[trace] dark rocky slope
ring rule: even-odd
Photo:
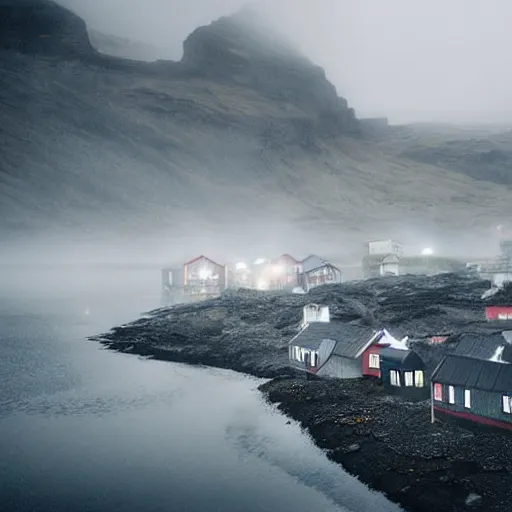
[[[74,234],[104,231],[108,234],[172,233],[176,240],[192,233],[207,239],[214,228],[245,243],[254,240],[256,228],[272,223],[274,237],[298,240],[307,253],[313,244],[332,243],[332,230],[343,230],[345,244],[401,229],[449,229],[487,226],[512,213],[509,194],[493,183],[481,184],[466,176],[385,153],[379,145],[360,134],[360,124],[345,100],[339,97],[322,70],[300,55],[290,44],[245,10],[196,30],[185,40],[183,61],[144,63],[105,56],[92,49],[83,20],[49,0],[0,0],[0,105],[2,120],[0,127],[0,228],[3,233],[33,234],[63,231]]]
[[[333,321],[361,323],[379,328],[386,327],[394,334],[420,339],[438,333],[469,331],[484,333],[500,332],[501,328],[485,322],[483,294],[490,284],[466,275],[445,274],[429,277],[411,276],[370,280],[314,289],[307,295],[271,294],[246,290],[225,293],[222,297],[198,303],[159,309],[136,321],[94,338],[111,349],[165,360],[210,365],[237,370],[261,377],[277,377],[259,387],[271,403],[276,403],[281,411],[301,424],[328,456],[375,489],[380,490],[412,512],[445,512],[479,510],[508,511],[511,495],[510,438],[441,424],[431,425],[429,402],[413,404],[388,396],[379,384],[366,380],[347,381],[307,380],[287,366],[287,343],[298,330],[304,305],[311,302],[329,305]],[[457,344],[454,336],[454,342],[437,348],[420,341],[415,345],[431,370]],[[494,305],[512,301],[512,286],[504,289],[492,298]]]

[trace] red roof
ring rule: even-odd
[[[205,255],[201,255],[185,263],[184,266],[187,266],[195,263],[201,260],[205,260],[211,263],[216,266],[221,267],[223,266],[215,262],[209,258],[204,256]]]

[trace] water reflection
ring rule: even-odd
[[[97,512],[182,511],[305,512],[364,511],[374,509],[385,512],[398,509],[329,462],[295,424],[287,425],[287,420],[264,402],[256,389],[260,381],[223,370],[199,368],[148,360],[104,350],[95,343],[85,341],[85,337],[133,318],[136,312],[148,310],[155,305],[132,301],[110,303],[106,297],[95,301],[89,296],[87,302],[91,313],[84,322],[83,300],[60,302],[52,308],[51,302],[22,304],[0,301],[0,379],[2,386],[0,403],[0,511],[5,512]]]

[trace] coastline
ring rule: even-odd
[[[223,368],[270,380],[258,387],[265,399],[276,406],[285,416],[298,422],[319,448],[323,449],[329,459],[339,464],[347,471],[409,512],[512,511],[512,435],[440,423],[431,424],[430,401],[411,403],[386,393],[380,383],[367,378],[351,380],[322,380],[291,368],[288,361],[288,342],[296,333],[302,317],[302,307],[311,302],[329,305],[334,320],[392,326],[392,333],[434,333],[439,329],[462,330],[467,327],[482,332],[490,332],[489,326],[480,320],[483,306],[480,296],[487,286],[485,281],[452,275],[411,277],[346,284],[314,290],[307,295],[268,294],[251,291],[230,292],[204,302],[161,308],[131,323],[114,328],[108,333],[89,338],[112,350],[161,360]],[[422,356],[431,366],[448,348],[422,344]]]

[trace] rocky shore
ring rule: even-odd
[[[282,412],[300,423],[318,446],[326,451],[329,458],[338,463],[372,488],[384,492],[389,499],[401,505],[405,510],[413,512],[498,511],[512,511],[512,437],[505,435],[465,429],[454,425],[440,423],[430,424],[430,402],[411,404],[386,394],[380,385],[370,380],[330,381],[283,378],[264,383],[260,388],[270,402],[276,403]]]
[[[396,337],[410,335],[428,366],[432,367],[451,349],[450,344],[435,348],[424,341],[427,337],[443,333],[474,332],[493,332],[499,329],[485,321],[483,293],[491,284],[470,275],[444,274],[430,277],[408,276],[355,282],[318,288],[305,295],[260,292],[249,290],[230,291],[217,298],[198,303],[178,305],[153,311],[136,321],[113,329],[108,333],[91,338],[114,350],[165,360],[222,367],[270,379],[259,387],[264,396],[287,416],[297,421],[330,458],[373,488],[382,492],[411,512],[435,511],[440,512],[475,510],[495,511],[512,511],[512,440],[509,436],[439,423],[430,424],[430,402],[412,403],[387,395],[379,383],[371,380],[329,381],[306,377],[288,367],[288,342],[298,331],[304,305],[312,302],[330,306],[331,320],[389,328]],[[494,302],[512,301],[512,290],[508,288],[493,297]]]

